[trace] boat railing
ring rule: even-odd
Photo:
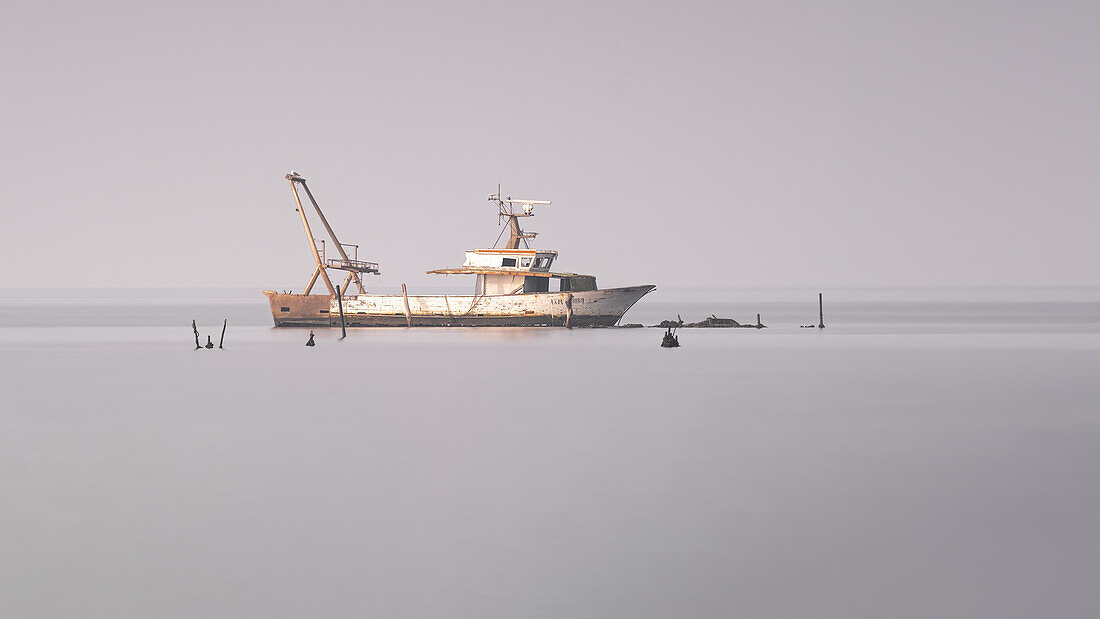
[[[357,256],[358,250],[358,245],[341,243],[341,247],[347,249],[351,249],[354,257],[349,259],[337,258],[328,259],[326,253],[326,245],[324,239],[313,239],[318,246],[318,252],[321,262],[327,267],[342,270],[379,274],[379,267],[378,263],[368,261],[358,260]]]
[[[369,273],[379,273],[379,267],[378,263],[353,259],[327,259],[326,266],[338,269],[345,270]]]

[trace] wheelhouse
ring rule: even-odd
[[[548,272],[557,255],[557,251],[547,250],[517,249],[477,249],[465,251],[466,257],[463,267],[472,267],[512,269],[519,271],[529,271]]]

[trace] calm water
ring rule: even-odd
[[[662,350],[659,330],[381,329],[318,333],[318,347],[307,349],[304,330],[272,330],[265,298],[250,290],[6,291],[0,302],[0,617],[784,617],[1090,617],[1100,615],[1100,296],[1100,288],[958,289],[825,289],[827,329],[798,329],[817,320],[816,290],[794,288],[701,290],[663,286],[629,313],[625,321],[651,323],[680,314],[690,322],[714,313],[752,323],[759,311],[768,330],[681,330],[682,349]],[[192,351],[191,318],[217,341],[222,317],[230,320],[225,350]]]

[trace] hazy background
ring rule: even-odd
[[[382,286],[435,282],[424,270],[460,262],[462,249],[492,243],[496,221],[485,197],[500,182],[511,195],[554,200],[531,226],[544,235],[538,245],[563,251],[560,268],[598,273],[602,283],[852,284],[1096,284],[1097,179],[1100,5],[1093,3],[577,3],[414,3],[6,2],[0,33],[2,100],[0,166],[6,179],[0,277],[6,286],[150,285],[302,287],[311,268],[284,174],[291,167],[303,173],[346,242],[359,242],[383,266]]]

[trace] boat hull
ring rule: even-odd
[[[406,317],[405,298],[401,295],[348,295],[343,298],[344,321],[348,327],[401,327],[414,326],[473,327],[513,327],[564,326],[576,327],[613,326],[640,298],[654,289],[653,285],[576,292],[553,292],[507,295],[411,295],[407,297],[410,316]],[[289,294],[265,291],[270,303],[275,327],[331,327],[340,325],[339,304],[334,296]]]

